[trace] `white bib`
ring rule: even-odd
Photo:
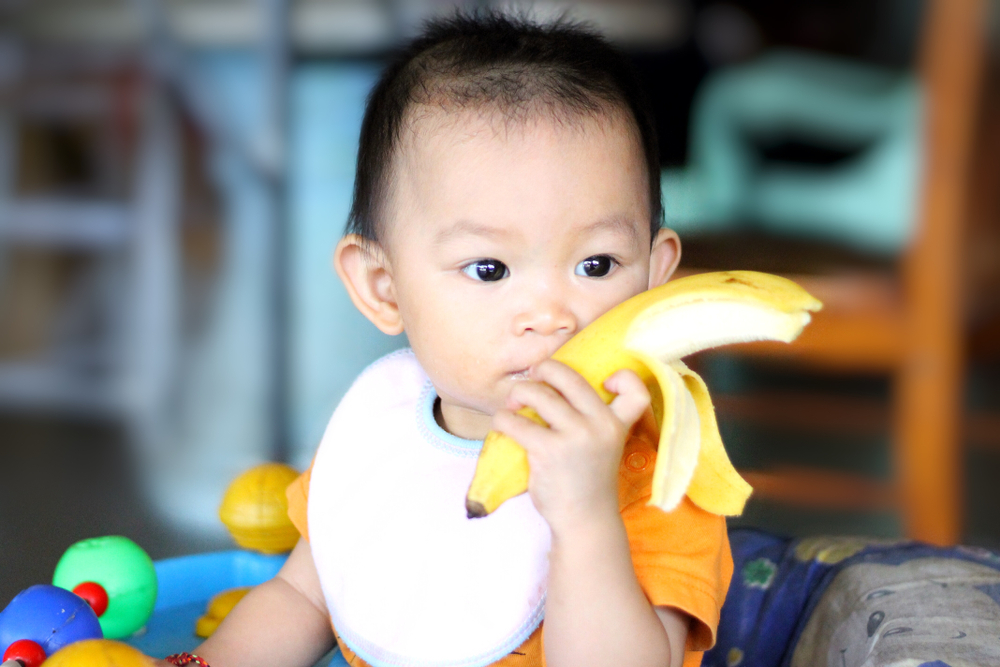
[[[544,608],[551,531],[526,493],[507,502],[486,518],[468,520],[463,503],[482,443],[461,439],[444,432],[433,419],[434,389],[410,350],[400,350],[378,360],[359,376],[332,416],[314,461],[309,493],[308,520],[311,548],[332,622],[342,640],[372,667],[477,667],[493,663],[519,646],[541,624]]]

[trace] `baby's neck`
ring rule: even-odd
[[[459,406],[444,405],[440,398],[435,401],[434,408],[434,418],[438,425],[447,432],[460,438],[471,440],[483,440],[489,431],[492,419],[490,415]]]

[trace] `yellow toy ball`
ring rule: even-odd
[[[123,643],[111,640],[97,639],[79,641],[69,645],[56,652],[44,662],[42,667],[156,667],[153,659],[146,656],[139,651]]]
[[[219,516],[238,545],[267,554],[276,554],[290,551],[299,539],[299,533],[288,517],[288,505],[285,493],[287,488],[300,474],[294,469],[284,464],[266,463],[255,467],[242,474],[231,483],[225,494],[219,510]]]
[[[195,630],[196,635],[203,638],[207,638],[213,634],[220,624],[242,598],[250,591],[250,587],[241,587],[224,591],[213,597],[208,604],[205,614],[197,620]]]

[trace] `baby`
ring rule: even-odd
[[[375,363],[358,378],[334,414],[310,471],[289,489],[290,514],[304,536],[276,578],[254,589],[196,654],[213,667],[310,666],[337,641],[350,665],[437,667],[489,665],[562,666],[697,665],[711,644],[733,567],[723,519],[684,502],[670,514],[646,505],[658,438],[646,387],[630,370],[613,374],[604,385],[616,398],[607,406],[575,371],[548,358],[558,347],[608,309],[669,279],[679,259],[679,240],[672,230],[662,229],[657,144],[651,116],[627,62],[599,37],[571,25],[541,26],[492,14],[435,21],[385,72],[369,99],[362,128],[353,206],[347,234],[334,251],[335,267],[356,307],[386,334],[406,333],[413,351],[397,352]],[[463,503],[481,441],[491,428],[509,434],[526,448],[530,465],[529,494],[513,499],[484,519],[467,519]],[[546,429],[515,413],[529,405],[550,425]]]

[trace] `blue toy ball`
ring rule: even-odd
[[[17,595],[0,614],[0,656],[4,653],[9,645],[18,640],[29,639],[39,644],[49,656],[65,646],[84,639],[103,639],[103,634],[97,616],[88,604],[80,597],[67,590],[52,585],[37,585],[26,589]]]

